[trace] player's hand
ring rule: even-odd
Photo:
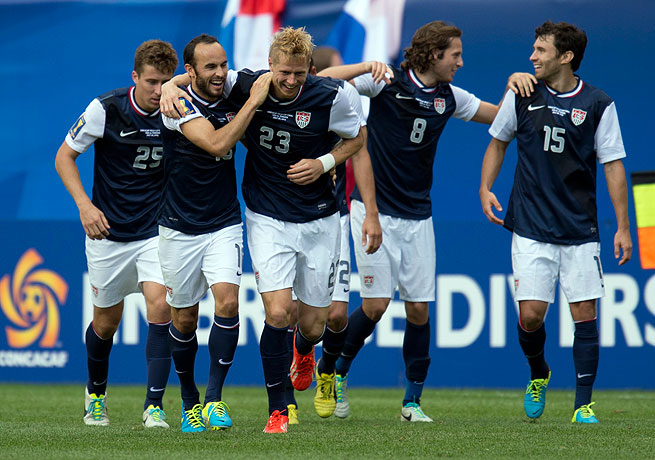
[[[363,247],[366,247],[365,254],[373,254],[378,250],[382,243],[382,230],[377,213],[375,214],[366,213],[364,221],[362,225],[362,239],[361,243]]]
[[[384,63],[377,61],[368,61],[367,65],[373,79],[376,84],[383,80],[388,84],[390,84],[393,77],[393,71]]]
[[[251,87],[250,92],[250,98],[256,103],[258,107],[263,104],[269,94],[269,90],[272,77],[272,72],[266,72],[258,77]]]
[[[529,96],[533,93],[535,84],[537,84],[537,80],[535,76],[529,73],[516,72],[511,75],[508,80],[507,86],[516,94],[520,94],[520,96],[525,97]]]
[[[162,85],[162,93],[160,99],[160,105],[161,113],[166,116],[173,119],[179,119],[184,110],[178,99],[183,98],[190,102],[193,102],[191,96],[170,81]]]
[[[483,211],[485,215],[489,221],[496,224],[503,225],[504,221],[495,216],[492,208],[495,208],[499,212],[503,211],[502,207],[496,197],[495,194],[490,191],[480,191],[480,198]]]
[[[631,236],[629,230],[621,230],[621,229],[616,232],[614,239],[614,253],[615,259],[620,259],[618,263],[619,266],[624,264],[630,260],[632,255],[632,243]]]
[[[300,185],[306,185],[314,182],[324,173],[323,168],[324,170],[323,163],[317,159],[303,159],[289,167],[287,172],[287,176],[290,181]]]
[[[336,188],[337,182],[337,177],[336,166],[331,169],[330,170],[328,173],[330,176],[331,177],[333,186]]]
[[[101,211],[89,201],[88,203],[80,206],[80,219],[85,232],[90,239],[99,240],[106,238],[109,234],[108,230],[110,226],[103,212]]]

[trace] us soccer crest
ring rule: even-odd
[[[574,125],[578,126],[584,122],[586,118],[587,112],[579,109],[578,109],[573,108],[571,114],[571,119]]]
[[[229,122],[233,120],[235,118],[236,114],[235,112],[229,112],[225,114],[228,121]]]
[[[369,288],[372,287],[372,286],[374,282],[374,276],[370,275],[366,275],[368,276],[364,276],[364,283],[365,287]]]
[[[446,106],[445,100],[442,98],[435,98],[434,100],[434,104],[436,112],[440,114],[443,114],[445,110]]]
[[[309,123],[311,118],[311,113],[309,112],[298,111],[297,110],[295,119],[296,123],[301,129],[306,127]]]

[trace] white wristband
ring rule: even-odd
[[[335,160],[334,156],[330,153],[328,153],[318,158],[318,159],[323,165],[323,172],[325,173],[331,170],[335,165]]]

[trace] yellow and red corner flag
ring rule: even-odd
[[[655,269],[655,171],[631,172],[632,185],[637,225],[639,250],[640,254],[641,264],[643,269]]]

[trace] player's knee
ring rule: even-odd
[[[543,322],[543,316],[537,312],[533,311],[521,311],[521,324],[523,328],[528,331],[532,331],[539,328]]]
[[[288,312],[282,309],[269,309],[266,314],[266,323],[274,327],[284,327],[289,325],[289,317]]]
[[[94,330],[99,337],[105,340],[112,338],[117,330],[120,323],[120,317],[117,321],[111,317],[102,317],[100,318],[95,318],[93,322],[93,326]]]
[[[224,298],[219,301],[217,300],[215,304],[215,312],[217,316],[225,317],[230,318],[236,316],[238,313],[238,298],[230,296],[229,298]]]
[[[328,326],[332,331],[336,332],[340,332],[346,327],[347,323],[347,315],[334,315],[330,314],[328,318]]]
[[[190,333],[196,330],[197,326],[198,317],[197,316],[197,311],[191,308],[186,309],[181,309],[177,310],[173,316],[173,323],[175,328],[180,332],[184,334]]]

